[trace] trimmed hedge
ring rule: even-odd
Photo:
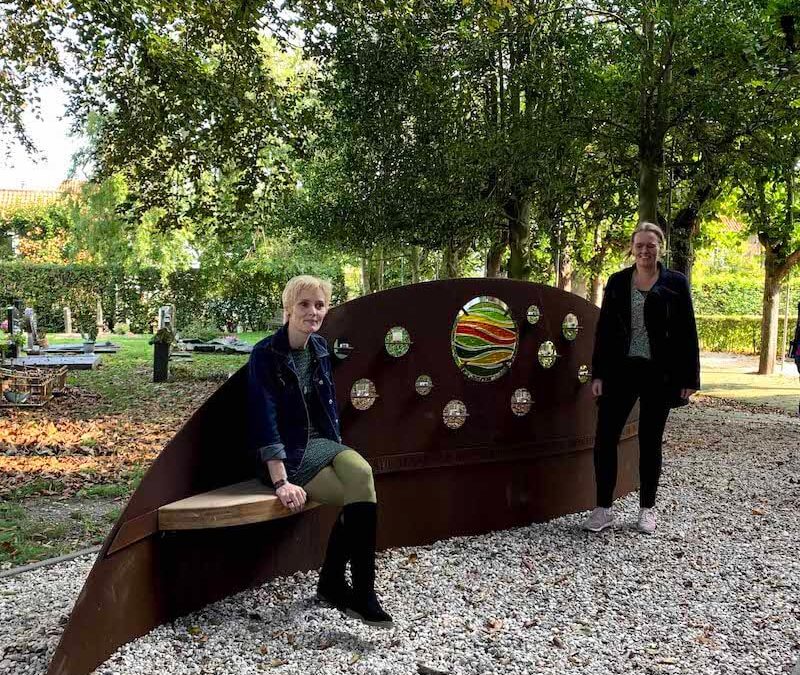
[[[213,275],[203,270],[195,269],[173,274],[163,282],[157,270],[151,269],[128,275],[121,269],[88,265],[62,265],[0,262],[0,301],[5,307],[12,297],[17,297],[36,310],[39,326],[46,332],[60,332],[64,330],[63,309],[66,305],[72,310],[73,330],[94,322],[98,298],[102,304],[104,320],[110,329],[118,322],[129,322],[131,331],[139,333],[150,332],[156,320],[159,305],[175,304],[178,327],[198,320],[231,331],[241,324],[246,330],[266,330],[280,311],[282,289],[293,273],[231,268],[223,275]],[[340,269],[333,277],[333,302],[338,303],[347,299],[344,275]]]
[[[761,316],[757,315],[736,316],[724,315],[697,315],[698,331],[701,349],[705,351],[727,352],[747,354],[757,354],[760,350]],[[783,336],[784,322],[781,316],[778,328],[778,337],[779,353],[784,345]],[[797,317],[790,316],[788,326],[789,339],[793,338]]]
[[[700,284],[693,284],[692,293],[695,310],[698,315],[759,315],[762,309],[764,283],[762,279],[721,279],[717,278]]]

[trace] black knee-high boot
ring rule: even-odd
[[[376,526],[377,522],[376,504],[372,502],[357,502],[345,506],[343,511],[345,528],[347,535],[353,585],[353,592],[347,608],[347,614],[369,625],[381,627],[392,627],[392,618],[382,608],[374,590],[375,576]]]
[[[346,567],[349,558],[348,545],[345,529],[342,521],[343,513],[339,513],[331,531],[323,565],[320,572],[317,590],[317,598],[321,601],[331,605],[340,610],[345,610],[348,605],[352,590],[345,577]]]

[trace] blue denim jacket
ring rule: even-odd
[[[313,391],[307,406],[300,386],[297,372],[290,354],[287,324],[274,334],[257,343],[250,356],[248,367],[248,414],[251,448],[255,451],[260,465],[271,459],[282,459],[290,473],[298,468],[308,441],[310,421],[319,435],[341,443],[341,439],[329,350],[325,338],[313,333],[309,339],[312,361],[312,375]]]

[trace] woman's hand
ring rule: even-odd
[[[301,487],[287,482],[276,490],[276,494],[280,500],[283,506],[293,512],[297,512],[303,509],[307,498],[306,493]]]
[[[697,390],[689,388],[682,388],[680,392],[680,395],[682,399],[689,399]]]
[[[602,396],[603,392],[603,383],[601,379],[593,379],[591,383],[591,387],[592,395],[596,398]]]

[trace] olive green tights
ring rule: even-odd
[[[377,502],[371,465],[358,453],[350,448],[341,452],[336,456],[331,464],[325,467],[311,479],[304,487],[309,499],[319,503],[340,506],[358,502]]]

